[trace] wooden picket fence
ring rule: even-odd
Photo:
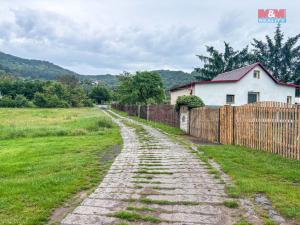
[[[197,137],[202,141],[205,142],[210,142],[215,143],[219,142],[219,137],[220,133],[219,126],[220,120],[219,113],[219,109],[217,108],[212,108],[205,107],[201,108],[197,108],[190,110],[190,126],[189,124],[190,135]]]
[[[163,104],[153,105],[133,105],[115,104],[111,104],[112,108],[120,110],[126,112],[130,115],[137,116],[141,118],[150,120],[167,124],[171,126],[178,127],[179,125],[179,115],[174,106],[172,105]]]
[[[197,137],[202,140],[213,142],[218,142],[224,144],[234,144],[262,150],[282,155],[282,156],[294,159],[300,160],[300,107],[295,105],[289,105],[284,103],[270,102],[262,102],[258,103],[250,104],[235,107],[229,106],[225,106],[218,109],[200,108],[192,109],[190,115],[190,134]]]
[[[260,102],[236,107],[230,106],[225,106],[218,108],[203,107],[190,110],[189,127],[189,134],[198,138],[204,142],[239,145],[262,150],[278,154],[290,158],[300,160],[300,106],[290,105],[284,103],[270,102]],[[175,127],[179,127],[179,116],[174,107],[170,105],[152,105],[146,106],[113,104],[112,107],[126,112],[132,115],[147,119],[164,123]]]
[[[159,122],[167,124],[174,127],[178,127],[179,125],[179,115],[174,106],[172,105],[165,105],[161,104],[163,105],[149,105],[148,114],[148,119],[150,120]]]
[[[237,107],[235,108],[234,117],[234,125],[235,129],[233,134],[234,138],[233,143],[235,144],[268,151],[274,153],[293,159],[300,159],[300,107],[290,105],[275,103],[265,103],[267,104],[248,105]]]

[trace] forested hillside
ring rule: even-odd
[[[187,83],[195,80],[195,72],[189,73],[188,73],[181,71],[162,70],[157,70],[153,72],[157,72],[161,75],[165,88],[169,89],[174,86]]]
[[[22,58],[0,52],[0,74],[3,73],[9,74],[20,77],[36,79],[54,80],[63,75],[75,75],[78,79],[83,80],[101,81],[106,84],[110,86],[116,86],[118,83],[118,76],[109,74],[103,75],[80,75],[72,71],[63,68],[52,63],[46,61],[27,59]],[[161,75],[163,82],[165,88],[168,89],[176,85],[187,83],[193,80],[196,80],[194,76],[195,72],[190,73],[186,73],[182,71],[160,70],[156,70],[153,72],[157,72]]]
[[[46,61],[27,59],[22,58],[0,52],[0,62],[1,70],[13,75],[23,77],[37,79],[55,80],[58,76],[63,75],[79,75],[76,73],[58,66],[52,63]]]
[[[163,84],[166,89],[170,89],[171,87],[185,83],[191,82],[191,81],[195,80],[195,72],[190,73],[186,73],[182,71],[159,70],[158,70],[156,70],[151,72],[155,72],[159,73],[162,78]],[[80,79],[83,79],[87,78],[90,80],[96,80],[101,81],[109,85],[109,86],[113,86],[118,85],[118,76],[114,75],[107,74],[105,75],[95,75],[81,76]]]

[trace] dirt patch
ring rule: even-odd
[[[105,162],[114,160],[119,153],[121,152],[122,148],[122,146],[120,145],[115,145],[111,147],[106,150],[105,149],[105,154],[102,155],[101,153],[100,157],[100,162]]]
[[[48,223],[45,224],[47,225],[55,225],[59,224],[66,215],[71,212],[88,196],[89,192],[87,191],[82,191],[78,193],[73,197],[66,202],[63,206],[56,209],[53,212]]]

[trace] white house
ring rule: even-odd
[[[170,90],[171,96],[171,104],[176,104],[177,97],[184,95],[195,95],[200,97],[204,101],[205,105],[224,105],[228,104],[236,106],[259,101],[270,101],[283,102],[291,104],[295,104],[295,99],[296,89],[300,89],[300,85],[283,83],[277,80],[262,64],[258,62],[241,68],[220,74],[210,81],[198,81],[176,87]]]

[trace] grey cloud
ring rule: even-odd
[[[132,71],[139,69],[154,69],[167,68],[182,69],[191,71],[199,63],[195,55],[205,53],[205,45],[213,45],[221,49],[223,48],[223,41],[228,41],[236,48],[240,48],[251,41],[253,37],[261,37],[267,30],[261,28],[265,25],[258,25],[256,19],[256,3],[232,4],[234,2],[214,4],[191,0],[185,4],[171,0],[163,3],[154,0],[150,2],[122,0],[122,4],[108,1],[62,1],[54,0],[46,4],[42,1],[29,0],[25,2],[17,1],[10,4],[7,0],[6,9],[13,16],[8,21],[0,17],[0,50],[23,57],[38,58],[51,61],[84,74],[96,73],[100,74],[109,71],[121,72],[125,70]],[[267,31],[271,31],[274,27],[268,26]],[[169,10],[169,4],[173,5]],[[104,8],[109,11],[100,10]],[[90,2],[93,8],[89,7]],[[253,10],[245,10],[249,8]]]

